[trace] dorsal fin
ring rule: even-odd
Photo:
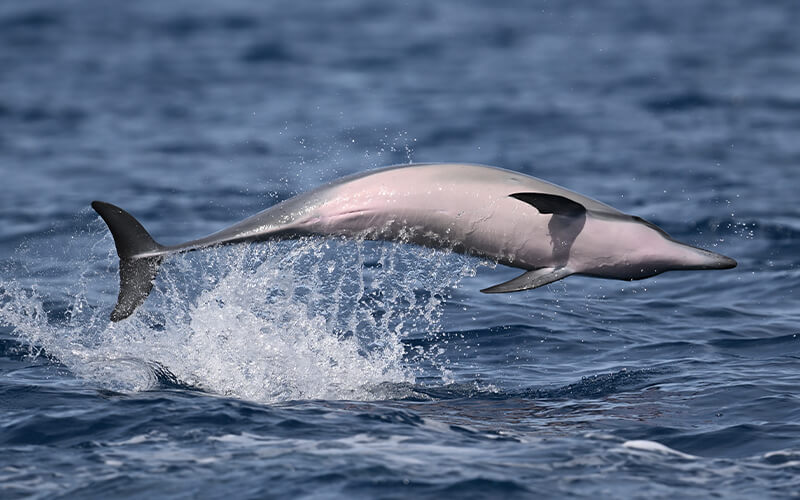
[[[563,196],[543,193],[524,192],[526,193],[516,193],[509,195],[534,207],[542,214],[550,214],[575,217],[586,213],[586,209],[583,205]]]

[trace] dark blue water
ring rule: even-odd
[[[464,497],[791,497],[800,491],[800,210],[800,4],[794,1],[428,2],[124,2],[31,0],[0,5],[0,497],[48,497]],[[99,198],[129,209],[161,242],[174,243],[204,235],[338,176],[408,161],[461,161],[496,165],[541,177],[653,221],[681,240],[733,256],[740,266],[732,271],[670,273],[634,284],[572,277],[543,289],[496,297],[477,290],[513,277],[517,271],[454,255],[390,244],[316,240],[234,247],[172,258],[165,264],[152,296],[133,318],[114,325],[107,320],[118,290],[113,240],[88,203]]]

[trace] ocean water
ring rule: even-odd
[[[0,498],[72,498],[336,498],[572,498],[796,498],[800,485],[800,138],[800,4],[793,1],[481,1],[327,2],[30,0],[0,3],[0,442]],[[211,233],[290,196],[346,174],[409,162],[460,161],[500,166],[549,180],[655,222],[679,240],[733,256],[740,266],[730,271],[669,273],[636,283],[575,277],[529,292],[489,296],[477,292],[518,272],[476,259],[396,244],[315,239],[213,249],[167,259],[149,301],[130,319],[113,325],[107,320],[117,294],[117,261],[112,239],[89,203],[96,198],[118,204],[135,214],[159,242],[176,243]]]

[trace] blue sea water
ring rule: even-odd
[[[800,490],[800,207],[800,4],[793,1],[481,1],[331,2],[32,0],[0,3],[0,468],[1,498],[207,498],[335,497],[362,498],[572,498],[795,498]],[[345,174],[411,161],[460,161],[496,165],[549,180],[655,222],[679,240],[733,256],[740,266],[730,271],[669,273],[637,283],[575,277],[525,293],[487,296],[477,290],[513,277],[517,271],[463,256],[400,245],[313,239],[210,250],[168,259],[148,301],[131,319],[113,325],[107,320],[118,290],[114,242],[88,202],[99,198],[131,210],[160,242],[177,243],[215,231],[282,200]]]

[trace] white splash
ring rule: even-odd
[[[415,381],[415,367],[408,365],[403,339],[409,335],[435,336],[447,291],[465,276],[475,274],[476,261],[444,252],[392,244],[336,240],[308,239],[299,241],[234,246],[170,257],[163,265],[152,294],[135,315],[115,325],[107,320],[114,291],[103,295],[108,302],[96,308],[89,305],[97,300],[97,280],[116,281],[113,251],[107,252],[100,262],[84,262],[78,286],[65,318],[50,320],[45,310],[45,299],[32,288],[9,282],[0,286],[0,322],[14,326],[16,335],[29,345],[39,347],[79,376],[116,391],[141,391],[157,386],[159,369],[173,375],[179,382],[218,394],[266,402],[306,399],[374,399],[383,397],[386,384],[409,384]],[[440,351],[435,348],[421,356],[429,361]],[[105,271],[95,270],[103,263]]]

